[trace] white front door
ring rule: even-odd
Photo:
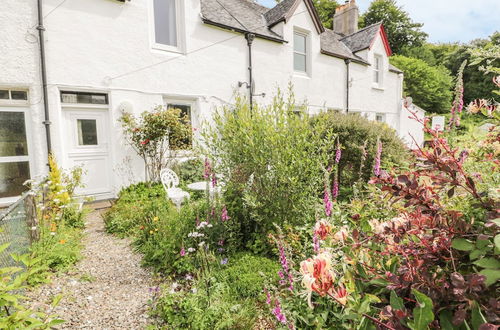
[[[85,109],[67,108],[64,110],[66,121],[65,143],[66,147],[66,168],[70,168],[76,166],[81,166],[84,172],[83,177],[83,183],[84,187],[77,189],[76,194],[79,195],[92,196],[98,199],[108,198],[112,197],[112,182],[109,152],[109,140],[108,113],[108,109]]]

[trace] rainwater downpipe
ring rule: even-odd
[[[248,63],[249,79],[248,87],[249,91],[249,95],[250,111],[252,114],[253,110],[253,89],[254,91],[253,84],[253,78],[252,57],[252,44],[255,37],[255,35],[251,33],[247,33],[246,32],[245,37],[247,41],[248,49],[248,57],[249,65]]]
[[[36,28],[39,33],[40,54],[41,68],[41,74],[44,109],[45,120],[42,122],[45,126],[48,156],[52,153],[51,137],[50,130],[50,126],[51,124],[50,119],[48,102],[47,81],[46,65],[45,52],[45,45],[44,34],[45,28],[43,24],[43,15],[42,0],[38,0],[38,24]]]
[[[350,59],[345,59],[346,69],[346,113],[349,113],[349,109],[350,87],[350,69],[349,65],[351,61]]]

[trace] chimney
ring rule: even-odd
[[[357,32],[358,28],[359,9],[354,0],[347,0],[344,5],[337,7],[335,13],[333,20],[333,28],[334,32],[341,34],[345,36]]]

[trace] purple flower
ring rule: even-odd
[[[184,247],[182,247],[180,253],[180,254],[182,257],[186,255],[186,251],[185,251]]]
[[[224,252],[224,248],[218,248],[218,251],[219,253],[223,253]]]
[[[271,297],[269,291],[265,288],[264,287],[264,291],[266,295],[266,304],[270,305],[271,301]]]
[[[278,271],[278,274],[281,279],[285,279],[283,278],[285,277],[282,271],[280,271],[282,270]]]
[[[277,320],[283,324],[286,324],[287,320],[284,314],[282,313],[280,305],[278,300],[276,300],[275,304],[275,308],[272,310],[273,316],[274,314],[277,319]]]
[[[336,200],[338,196],[339,192],[339,187],[337,178],[335,178],[333,187],[332,191],[332,195],[333,199],[335,199]]]
[[[328,190],[328,188],[325,183],[324,198],[324,204],[326,217],[331,215],[332,207],[332,202],[331,202]]]
[[[374,168],[374,172],[375,176],[379,176],[380,174],[381,159],[382,151],[382,143],[379,138],[377,141],[377,150],[375,160]]]
[[[224,204],[221,214],[221,221],[224,222],[230,219],[230,217],[228,215],[227,209],[225,205]]]
[[[220,263],[222,264],[220,265],[226,265],[228,262],[228,258],[223,258],[225,259],[222,259]]]
[[[211,178],[212,187],[215,187],[217,184],[217,179],[215,173],[212,173],[212,180]]]
[[[212,172],[211,166],[209,161],[208,158],[205,158],[204,168],[204,172],[203,176],[205,179],[209,179],[210,175]]]
[[[342,152],[341,149],[340,144],[338,141],[337,146],[335,158],[335,162],[338,164],[340,161]]]
[[[279,251],[280,255],[279,259],[283,269],[287,274],[289,269],[288,265],[288,261],[285,254],[284,249],[282,244],[280,244],[279,247]]]
[[[316,233],[314,233],[313,236],[314,252],[317,253],[319,252],[320,246],[320,241]]]

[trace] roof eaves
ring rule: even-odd
[[[202,16],[201,18],[202,18],[203,23],[214,26],[224,29],[236,32],[245,34],[247,33],[251,33],[255,35],[255,36],[259,38],[268,40],[281,43],[287,43],[287,41],[281,38],[276,37],[276,38],[258,33],[256,32],[250,31],[232,26],[227,25],[217,22],[213,21]]]

